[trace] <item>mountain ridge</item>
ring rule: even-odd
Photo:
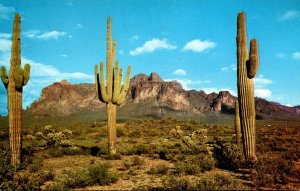
[[[146,74],[137,74],[131,79],[129,89],[125,103],[118,108],[118,113],[122,114],[137,115],[145,115],[164,116],[173,115],[181,117],[223,113],[224,114],[233,114],[236,97],[232,95],[227,91],[222,91],[215,93],[206,94],[203,90],[185,90],[179,82],[175,81],[166,82],[156,73],[152,72],[148,77]],[[64,80],[45,87],[42,91],[40,98],[33,103],[28,110],[35,115],[53,116],[60,115],[65,116],[81,112],[105,110],[105,104],[100,102],[96,96],[94,84],[85,83],[81,84],[72,84]],[[285,106],[275,102],[270,102],[262,98],[255,98],[257,115],[278,116],[300,116],[300,106],[291,107]]]

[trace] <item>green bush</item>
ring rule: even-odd
[[[179,177],[173,177],[175,176],[168,177],[162,181],[163,187],[159,188],[151,189],[153,190],[170,191],[175,190],[179,190],[181,191],[186,190],[190,191],[199,190],[237,190],[244,189],[244,185],[240,181],[229,175],[229,176],[222,174],[210,174],[212,175],[209,175],[201,176],[199,181],[191,181],[185,178]]]
[[[54,170],[50,170],[48,171],[44,171],[40,173],[40,177],[45,181],[53,181],[55,176],[54,172],[52,171]]]
[[[284,154],[278,158],[266,158],[259,160],[259,161],[254,167],[256,171],[256,173],[252,175],[252,179],[256,184],[259,187],[273,187],[276,185],[284,185],[289,184],[290,180],[297,179],[300,177],[300,170],[296,168],[295,163],[291,160],[286,160]]]
[[[107,164],[97,164],[90,166],[88,169],[87,175],[89,178],[92,184],[97,184],[102,186],[104,185],[108,185],[112,183],[115,183],[118,179],[115,175],[109,172],[109,165]]]
[[[107,160],[121,160],[121,155],[117,153],[118,154],[108,154],[103,157]]]
[[[175,173],[179,174],[183,174],[194,175],[200,172],[200,168],[197,164],[184,162],[179,162],[175,164]]]
[[[146,145],[141,144],[137,145],[137,147],[135,149],[135,154],[139,155],[144,154],[148,154],[150,152],[148,147]]]
[[[215,161],[214,161],[213,157],[209,156],[211,155],[206,155],[201,153],[197,155],[196,156],[196,157],[191,160],[193,161],[190,161],[198,166],[200,171],[203,172],[208,171],[213,169],[215,165]]]
[[[243,189],[243,185],[240,181],[229,175],[219,174],[213,174],[213,175],[202,177],[197,183],[196,190],[236,190]]]
[[[61,151],[63,155],[85,155],[86,153],[80,148],[76,146],[71,146],[73,147],[66,147],[60,148]]]
[[[221,168],[232,170],[235,170],[242,167],[244,164],[243,165],[244,160],[243,156],[242,151],[236,144],[232,143],[227,143],[220,139],[216,139],[214,143],[213,150],[213,155],[217,162],[217,166]]]
[[[157,174],[164,175],[168,173],[169,169],[169,167],[165,164],[160,164],[156,166],[152,166],[149,171],[148,173],[151,174]]]
[[[134,156],[132,159],[132,166],[140,166],[144,164],[144,160],[137,156]]]
[[[12,179],[15,173],[15,168],[11,165],[10,164],[10,152],[8,147],[3,147],[5,146],[0,145],[0,189],[4,189],[6,188],[4,182],[5,182]]]
[[[89,185],[93,185],[91,182],[90,178],[85,171],[81,170],[75,170],[77,171],[71,170],[65,170],[63,171],[64,177],[62,181],[64,182],[62,182],[64,186],[62,187],[71,188],[78,188],[85,187]]]
[[[127,129],[124,127],[117,127],[116,131],[117,137],[121,137],[126,135]]]

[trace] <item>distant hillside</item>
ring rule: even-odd
[[[154,116],[158,117],[163,116],[185,117],[194,116],[205,115],[234,114],[234,105],[236,97],[232,96],[228,91],[222,91],[218,93],[207,94],[203,91],[189,90],[184,90],[179,82],[175,81],[167,82],[163,81],[157,73],[151,73],[150,76],[143,74],[138,74],[131,79],[129,91],[125,103],[117,109],[119,114],[135,116]],[[43,89],[41,97],[31,105],[29,111],[35,115],[50,116],[65,116],[81,112],[88,112],[101,110],[105,110],[105,104],[101,103],[96,96],[94,84],[71,84],[66,81],[60,81],[48,86]],[[300,116],[300,106],[294,107],[287,107],[273,102],[269,102],[261,98],[255,98],[257,115],[280,116]]]

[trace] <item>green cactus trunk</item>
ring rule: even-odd
[[[236,138],[235,136],[236,140],[236,143],[239,147],[241,144],[241,133],[240,120],[239,111],[239,107],[238,100],[236,100],[235,113],[235,130]]]
[[[100,101],[106,103],[108,131],[108,142],[109,154],[116,155],[116,142],[117,138],[116,133],[116,105],[121,105],[125,100],[129,87],[131,69],[130,65],[127,70],[126,79],[123,86],[122,83],[122,69],[118,67],[120,66],[117,60],[114,66],[114,60],[116,52],[116,41],[114,41],[112,45],[111,24],[111,20],[112,19],[108,18],[107,23],[107,44],[106,67],[106,76],[107,78],[105,83],[104,74],[104,65],[101,61],[100,66],[100,75],[98,69],[98,65],[95,65],[95,72],[96,92]]]
[[[109,153],[112,155],[116,154],[116,142],[117,138],[116,133],[116,105],[115,105],[110,102],[106,104],[107,114],[108,136],[108,140],[109,140],[108,144],[109,148]]]
[[[254,98],[254,89],[253,78],[257,72],[259,62],[258,57],[258,45],[256,40],[254,39],[251,40],[250,51],[250,58],[248,52],[247,42],[246,25],[246,17],[244,12],[239,12],[237,20],[237,36],[236,40],[237,44],[237,74],[238,84],[237,82],[238,90],[238,96],[239,108],[240,122],[242,133],[244,154],[247,161],[253,162],[257,161],[256,150],[256,132],[255,115],[256,117]]]
[[[11,62],[9,78],[7,75],[6,69],[3,65],[1,68],[1,78],[3,83],[7,90],[8,98],[8,104],[9,126],[9,142],[11,153],[11,165],[17,165],[21,163],[21,153],[22,143],[21,139],[22,117],[22,94],[23,88],[27,83],[29,79],[30,71],[30,65],[26,64],[22,70],[21,65],[21,58],[20,53],[21,55],[20,36],[20,30],[21,18],[19,14],[15,14],[14,23],[12,39],[11,58]]]

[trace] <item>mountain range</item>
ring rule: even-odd
[[[210,115],[233,115],[236,97],[232,95],[227,91],[221,91],[218,93],[213,93],[207,94],[203,91],[189,90],[185,90],[179,82],[175,81],[166,82],[156,73],[152,73],[148,76],[144,74],[139,74],[133,77],[130,82],[130,86],[125,103],[118,108],[118,114],[130,116],[153,116],[157,117],[166,116],[170,116],[183,118]],[[29,109],[32,114],[43,116],[66,116],[82,112],[105,111],[105,104],[100,102],[95,92],[95,85],[87,83],[77,84],[72,84],[64,80],[62,81],[53,83],[53,84],[44,88],[39,99],[34,102]],[[300,116],[300,106],[290,107],[282,105],[278,103],[268,101],[264,99],[256,97],[255,99],[257,115],[258,117],[271,116]]]

